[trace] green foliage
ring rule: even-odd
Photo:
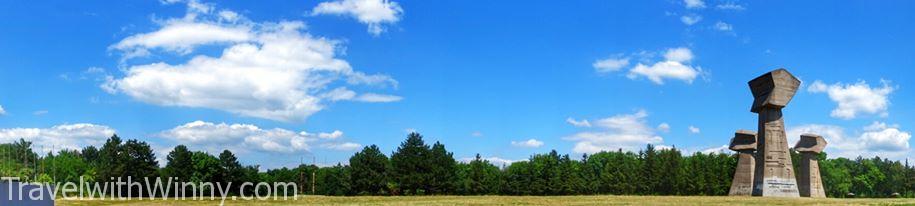
[[[436,142],[432,147],[431,151],[426,159],[430,160],[430,175],[428,185],[426,188],[429,194],[450,194],[453,192],[456,185],[455,181],[457,180],[456,167],[457,165],[452,153],[447,151],[444,145],[438,142]]]
[[[373,195],[386,194],[385,190],[387,189],[388,177],[389,160],[376,145],[371,145],[353,155],[349,160],[350,165],[349,166],[351,178],[351,185],[354,193],[362,195]]]
[[[193,163],[192,159],[193,153],[189,151],[187,147],[183,145],[178,145],[166,156],[167,163],[164,169],[164,172],[167,177],[171,177],[175,179],[175,181],[184,181],[191,180],[191,176],[193,173]]]
[[[400,190],[407,194],[420,194],[425,192],[430,182],[432,169],[429,157],[431,150],[424,142],[421,135],[417,133],[410,133],[405,141],[397,149],[391,157],[392,173],[392,178],[397,184]]]
[[[167,155],[166,167],[160,169],[153,151],[147,143],[136,140],[123,141],[118,135],[111,136],[99,150],[92,146],[77,150],[63,150],[40,157],[31,148],[32,143],[24,140],[0,145],[0,175],[20,177],[22,181],[43,182],[75,182],[80,180],[108,182],[131,177],[136,181],[159,176],[177,177],[182,181],[222,183],[234,182],[230,191],[234,194],[241,182],[297,182],[296,191],[276,191],[324,195],[430,195],[449,194],[472,195],[577,195],[600,194],[635,195],[727,195],[737,162],[736,155],[695,153],[685,157],[677,148],[658,149],[651,145],[639,152],[605,151],[575,159],[554,150],[545,154],[533,154],[528,160],[511,163],[501,169],[478,155],[467,163],[458,163],[442,143],[436,142],[430,148],[419,133],[411,133],[388,159],[376,145],[368,146],[351,157],[349,165],[338,164],[330,167],[319,167],[315,165],[300,165],[295,168],[278,168],[261,172],[258,165],[243,166],[231,151],[225,150],[217,157],[201,151],[192,151],[180,144]],[[852,160],[845,158],[828,159],[825,153],[818,156],[821,175],[828,197],[844,197],[849,193],[855,193],[857,197],[890,197],[894,192],[906,197],[915,197],[915,166],[877,157],[869,159],[859,158]],[[146,194],[141,189],[131,188],[132,195]],[[241,192],[248,196],[253,195],[253,186]],[[792,159],[800,159],[792,150]]]
[[[469,195],[492,195],[499,194],[503,186],[500,169],[493,165],[488,161],[482,158],[478,153],[475,158],[475,159],[466,164],[463,163],[456,165],[458,178],[456,188],[458,194]]]

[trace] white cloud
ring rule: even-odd
[[[634,79],[640,76],[644,76],[655,84],[664,84],[664,79],[675,79],[690,83],[701,73],[701,67],[694,67],[688,64],[693,58],[692,52],[686,47],[668,49],[664,54],[665,60],[654,63],[649,66],[645,64],[640,63],[630,70],[628,77]]]
[[[699,152],[706,154],[728,154],[732,153],[728,145],[722,145],[718,147],[708,148],[701,151]]]
[[[344,134],[338,130],[331,133],[319,133],[297,132],[279,128],[269,129],[263,129],[251,124],[239,124],[213,123],[201,121],[194,121],[159,133],[157,136],[171,140],[177,143],[204,149],[211,152],[218,152],[224,149],[238,150],[243,152],[252,151],[258,151],[280,153],[290,153],[298,151],[309,151],[311,147],[311,142],[337,139]],[[361,146],[355,143],[323,142],[322,147],[332,149],[343,150]]]
[[[657,126],[657,130],[663,132],[669,132],[670,130],[670,125],[667,123],[662,123]]]
[[[698,15],[692,14],[688,15],[685,15],[680,17],[681,22],[689,26],[693,25],[697,23],[702,20],[702,17]]]
[[[663,52],[663,60],[651,63],[652,55],[646,55],[646,52],[636,53],[630,56],[642,59],[633,68],[629,69],[627,77],[631,79],[636,79],[640,77],[644,77],[656,84],[660,85],[664,84],[664,79],[672,79],[681,80],[689,84],[702,73],[701,67],[689,65],[695,57],[692,51],[688,48],[682,47],[670,48]],[[598,60],[595,64],[596,72],[603,73],[621,70],[617,66],[625,66],[620,64],[613,65],[613,67],[608,67],[609,63],[602,68],[598,67],[598,63],[611,60],[616,61],[620,59],[626,59],[626,66],[630,57],[622,57],[614,59]]]
[[[905,158],[910,151],[910,145],[911,133],[900,130],[898,125],[890,125],[880,122],[874,122],[873,124],[863,127],[863,131],[856,136],[849,136],[842,127],[831,125],[823,125],[815,124],[803,125],[791,128],[787,131],[789,143],[796,143],[800,135],[806,133],[812,133],[822,135],[828,143],[826,151],[830,156],[834,156],[850,158],[854,158],[858,156],[866,156],[864,157],[879,156],[889,158]]]
[[[696,134],[700,133],[700,129],[691,125],[691,126],[688,127],[689,132],[695,134]]]
[[[738,11],[742,11],[746,9],[744,6],[735,3],[729,2],[728,3],[720,4],[716,6],[717,9],[722,10]]]
[[[705,3],[701,0],[684,0],[684,2],[686,6],[686,8],[691,9],[699,9],[704,8],[706,7]]]
[[[324,2],[317,5],[311,12],[312,15],[320,15],[325,14],[350,16],[357,19],[361,23],[368,25],[368,32],[374,35],[378,35],[385,31],[383,24],[393,24],[399,21],[404,11],[397,2],[386,0],[336,0],[338,1]]]
[[[587,120],[576,120],[570,117],[566,119],[566,122],[576,127],[590,127],[592,126],[590,122]]]
[[[478,131],[475,131],[471,133],[471,136],[476,137],[480,137],[484,136],[483,133],[482,133]]]
[[[909,141],[911,137],[910,133],[898,130],[898,125],[887,126],[885,123],[875,122],[871,125],[864,128],[866,132],[861,135],[861,141],[864,142],[864,146],[871,150],[878,151],[904,151],[910,149]]]
[[[511,141],[511,145],[518,147],[522,147],[535,148],[542,147],[540,146],[544,145],[544,142],[534,139],[528,139],[530,140],[522,141]]]
[[[580,132],[563,138],[563,139],[576,142],[573,151],[577,153],[596,153],[602,151],[612,151],[618,149],[631,150],[635,150],[647,144],[657,144],[663,142],[663,138],[656,135],[652,127],[648,126],[647,122],[645,119],[648,115],[646,111],[641,110],[633,114],[622,114],[598,120],[594,123],[596,130]]]
[[[715,23],[714,27],[716,30],[723,31],[733,31],[733,26],[729,24],[719,21]]]
[[[883,87],[872,87],[864,81],[860,81],[854,84],[848,84],[836,83],[831,85],[827,85],[818,80],[808,87],[808,91],[814,93],[827,93],[830,99],[837,103],[837,107],[831,112],[831,116],[842,119],[852,119],[863,113],[866,114],[877,114],[881,116],[888,116],[887,109],[890,103],[888,97],[895,89],[886,81],[882,81]]]
[[[336,139],[343,136],[343,132],[338,130],[333,131],[335,132],[329,133],[319,133],[316,135],[320,138],[325,139]]]
[[[322,144],[322,147],[329,149],[341,151],[353,151],[363,147],[362,146],[362,145],[357,143],[347,142],[344,142],[340,143],[326,143]]]
[[[676,48],[668,49],[666,53],[665,51],[664,58],[668,61],[670,61],[686,63],[692,60],[694,56],[693,55],[690,49],[682,47],[678,47],[680,48]]]
[[[381,94],[369,93],[365,93],[355,98],[355,100],[363,102],[396,102],[402,100],[402,97],[398,96]]]
[[[105,140],[113,135],[116,131],[107,126],[83,123],[76,124],[66,124],[54,126],[50,128],[14,128],[0,129],[0,142],[7,143],[17,141],[21,138],[33,142],[33,148],[43,154],[52,151],[64,149],[80,149],[85,146],[92,145],[98,146],[103,144]]]
[[[33,115],[39,116],[44,115],[50,112],[46,110],[37,110],[39,111],[35,111],[34,110]]]
[[[0,106],[0,115],[6,115],[6,111],[2,106],[1,104]]]
[[[603,73],[617,71],[629,65],[629,58],[615,58],[611,57],[611,58],[604,59],[595,61],[592,65],[598,73]]]
[[[528,160],[514,160],[506,159],[498,157],[482,157],[481,159],[489,161],[489,162],[495,166],[506,166],[511,164],[515,162],[526,161]],[[460,158],[457,160],[465,163],[469,163],[474,160],[476,159],[472,157],[463,157],[465,158]]]
[[[344,100],[368,102],[390,102],[402,100],[399,96],[371,93],[359,94],[344,87],[328,91],[326,87],[343,83],[355,86],[361,85],[383,87],[390,85],[396,88],[397,81],[385,75],[369,75],[352,69],[348,62],[337,57],[341,46],[338,41],[313,36],[304,31],[305,24],[299,21],[254,23],[239,15],[234,22],[221,20],[229,17],[224,10],[220,16],[201,11],[213,9],[190,9],[184,18],[167,20],[158,30],[148,33],[132,35],[111,47],[116,50],[124,52],[125,58],[131,58],[139,50],[146,52],[157,49],[185,54],[202,45],[225,46],[220,57],[198,55],[183,63],[171,64],[163,62],[126,66],[124,78],[109,76],[101,88],[112,93],[123,93],[142,102],[158,105],[217,109],[240,115],[288,122],[301,121],[324,108],[328,102]]]

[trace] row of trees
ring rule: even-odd
[[[136,140],[123,141],[116,135],[108,139],[100,149],[90,146],[79,150],[64,150],[41,157],[31,150],[31,143],[22,140],[7,144],[0,144],[0,173],[4,176],[17,176],[27,181],[52,182],[77,182],[80,178],[92,182],[110,182],[118,178],[171,177],[181,181],[222,183],[233,182],[230,192],[238,191],[239,182],[296,182],[299,193],[325,195],[572,195],[599,194],[634,195],[724,195],[728,193],[736,164],[736,157],[730,154],[715,154],[695,153],[685,157],[678,149],[657,149],[650,145],[640,152],[607,151],[575,158],[557,153],[535,154],[526,160],[499,167],[479,156],[468,162],[458,162],[442,143],[426,144],[420,134],[412,133],[389,157],[375,145],[368,146],[351,157],[348,165],[337,164],[326,168],[310,165],[261,171],[257,165],[242,165],[231,151],[226,150],[216,156],[200,151],[191,151],[183,145],[177,146],[169,153],[164,167],[160,168],[153,151],[147,143]],[[870,159],[858,158],[853,160],[844,158],[828,159],[822,153],[819,157],[822,178],[829,197],[844,197],[851,192],[863,197],[887,197],[894,193],[915,198],[915,167],[908,164],[877,157]],[[244,193],[254,193],[250,187]],[[131,191],[137,195],[144,191]]]

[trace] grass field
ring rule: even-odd
[[[236,201],[227,200],[224,205],[915,205],[915,199],[850,199],[770,198],[748,197],[708,197],[650,196],[553,196],[547,197],[493,196],[433,196],[411,197],[337,197],[315,196],[300,196],[298,200]],[[220,200],[176,200],[110,201],[88,200],[58,200],[57,205],[69,206],[120,205],[218,205]]]

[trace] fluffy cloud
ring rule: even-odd
[[[332,141],[344,135],[338,130],[331,133],[319,133],[297,132],[279,128],[269,129],[262,129],[257,126],[248,124],[239,124],[213,123],[201,121],[194,121],[159,133],[157,136],[171,140],[179,144],[183,144],[200,148],[213,152],[218,152],[225,148],[244,152],[251,151],[256,151],[282,153],[290,153],[298,151],[310,151],[312,142],[325,141],[320,145],[324,148],[340,150],[351,150],[362,146],[355,143]]]
[[[188,11],[184,18],[169,19],[156,31],[131,36],[112,46],[112,49],[123,52],[127,60],[152,51],[176,52],[181,55],[192,52],[195,47],[206,45],[226,46],[219,57],[198,55],[183,63],[173,64],[162,62],[125,66],[125,76],[121,78],[108,77],[102,88],[111,93],[122,93],[142,102],[158,105],[217,109],[240,115],[289,122],[303,120],[314,113],[324,109],[327,103],[335,101],[387,102],[400,101],[401,97],[391,95],[371,93],[359,94],[344,87],[328,91],[328,86],[344,84],[355,86],[396,87],[397,81],[385,75],[369,75],[355,70],[345,61],[336,57],[341,47],[338,41],[313,36],[304,31],[304,23],[296,21],[254,23],[232,11],[224,11],[214,14],[211,6],[189,1]]]
[[[540,147],[544,145],[544,142],[534,139],[528,139],[530,140],[522,141],[511,141],[511,145],[518,147],[536,148]]]
[[[590,122],[587,120],[576,120],[570,117],[566,119],[566,122],[576,127],[590,127],[592,126]]]
[[[104,143],[106,139],[113,135],[116,131],[107,126],[83,123],[77,124],[67,124],[54,126],[50,128],[16,128],[0,129],[0,142],[7,143],[17,141],[21,138],[32,142],[35,149],[41,151],[40,153],[45,153],[52,150],[69,149],[78,149],[90,145],[100,145]]]
[[[851,158],[859,156],[877,156],[893,158],[904,158],[910,150],[910,145],[911,133],[900,130],[898,125],[890,125],[880,122],[874,122],[873,124],[863,127],[863,131],[855,136],[848,135],[842,127],[831,125],[823,125],[815,124],[803,125],[791,128],[787,131],[788,135],[789,143],[796,143],[800,135],[806,133],[812,133],[822,135],[828,142],[826,149],[829,154],[835,156]]]
[[[700,133],[700,129],[696,127],[691,125],[691,126],[688,127],[689,132],[695,134],[696,134]]]
[[[715,23],[714,27],[716,30],[723,31],[733,31],[733,26],[729,24],[719,21]]]
[[[831,85],[827,85],[818,80],[808,87],[808,91],[814,93],[827,93],[830,99],[838,104],[836,108],[831,112],[831,116],[842,119],[852,119],[862,113],[871,114],[877,114],[881,116],[888,116],[887,109],[890,103],[888,99],[889,94],[893,92],[894,88],[886,81],[882,81],[883,87],[872,87],[863,80],[853,84],[848,84],[836,83]]]
[[[664,84],[664,79],[675,79],[690,83],[701,73],[701,67],[694,67],[688,64],[694,57],[690,49],[681,47],[669,49],[664,54],[665,60],[648,65],[640,63],[630,70],[629,74],[627,76],[632,79],[638,78],[640,76],[645,77],[654,83],[659,85]]]
[[[721,146],[710,148],[704,149],[700,151],[701,153],[708,154],[729,154],[733,152],[730,150],[728,145],[721,145]]]
[[[667,123],[662,123],[657,126],[657,130],[663,132],[669,132],[670,130],[670,125]]]
[[[322,147],[325,148],[334,150],[345,151],[353,151],[358,149],[362,147],[362,145],[357,143],[347,142],[343,142],[341,143],[326,143],[322,144]]]
[[[702,20],[702,17],[698,15],[692,14],[688,15],[685,15],[680,17],[681,22],[689,26],[690,26],[697,23]]]
[[[398,22],[402,16],[403,10],[398,3],[388,0],[339,0],[328,2],[322,2],[312,9],[311,15],[321,15],[325,14],[351,16],[360,22],[368,26],[368,32],[374,35],[378,35],[385,31],[383,24],[392,24]]]
[[[716,9],[722,10],[737,11],[742,11],[746,9],[744,6],[730,2],[727,3],[716,5]]]
[[[706,7],[705,3],[701,0],[684,0],[684,1],[686,8],[691,9],[699,9],[704,8]]]
[[[656,84],[660,85],[664,84],[664,79],[671,79],[680,80],[690,84],[702,73],[701,67],[689,65],[695,56],[689,48],[681,47],[677,48],[670,48],[663,52],[663,60],[656,62],[649,62],[651,55],[639,54],[632,55],[635,56],[650,57],[644,59],[629,70],[627,77],[631,79],[636,79],[640,77],[644,77]],[[597,72],[602,73],[617,71],[629,64],[629,57],[614,58],[599,60],[593,64]],[[621,63],[625,60],[625,64]]]
[[[596,129],[589,131],[580,132],[563,138],[563,139],[576,142],[573,151],[577,153],[596,153],[602,151],[610,151],[618,149],[630,150],[634,150],[647,144],[657,144],[663,142],[663,138],[656,135],[654,129],[648,125],[645,119],[648,115],[646,111],[641,110],[633,114],[623,114],[601,119],[595,121],[594,125]]]
[[[611,57],[611,58],[604,59],[595,61],[592,65],[598,73],[603,73],[612,72],[617,71],[629,65],[629,58],[615,58]]]

